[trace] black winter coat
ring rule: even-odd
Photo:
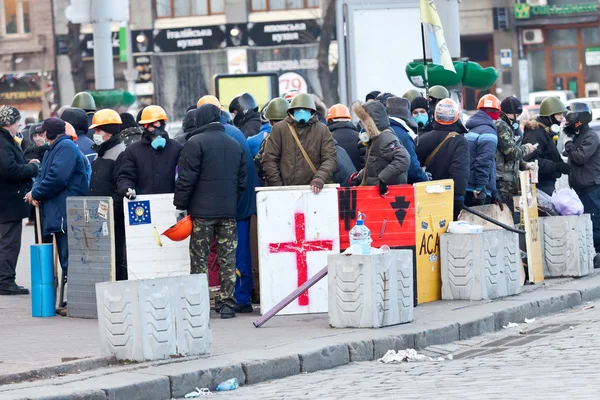
[[[173,140],[169,139],[167,133],[163,134],[167,141],[165,148],[160,150],[154,150],[151,145],[151,137],[148,132],[144,132],[141,140],[130,145],[126,149],[123,155],[123,160],[118,179],[117,186],[119,195],[124,196],[129,187],[134,189],[138,195],[147,194],[154,194],[173,193],[175,189],[175,182],[176,170],[182,145]]]
[[[245,188],[247,171],[246,160],[243,150],[237,141],[226,134],[223,125],[218,122],[212,122],[197,129],[185,145],[181,155],[179,174],[174,197],[174,204],[177,209],[187,210],[189,215],[195,218],[216,219],[235,219],[237,215],[237,204]]]
[[[255,111],[249,113],[245,116],[241,117],[235,116],[234,121],[235,125],[240,129],[246,138],[253,136],[259,133],[262,124],[259,112],[253,112]]]
[[[349,179],[357,170],[348,154],[344,148],[338,144],[338,143],[334,138],[334,142],[337,155],[337,163],[336,170],[334,174],[334,183],[340,184],[341,187],[349,186]]]
[[[600,184],[600,139],[597,133],[588,127],[585,127],[580,133],[575,136],[573,140],[565,144],[565,150],[569,157],[569,164],[573,167],[569,176],[569,184],[574,190],[578,191],[585,190]]]
[[[41,163],[43,160],[44,155],[50,148],[48,145],[38,146],[34,143],[33,143],[24,151],[24,155],[26,159],[30,161],[31,160],[37,159]]]
[[[14,138],[7,130],[0,127],[0,223],[4,223],[18,221],[28,216],[28,207],[23,198],[31,188],[32,178],[36,177],[38,173],[38,167],[33,164],[28,164],[19,145],[15,143]]]
[[[117,183],[125,149],[125,145],[121,142],[119,135],[115,135],[99,147],[98,156],[92,165],[92,174],[90,186],[89,196],[112,196],[115,208],[122,208],[123,196],[119,195],[117,189]]]
[[[540,186],[544,184],[554,184],[556,179],[560,178],[561,173],[556,170],[555,164],[564,162],[553,139],[546,131],[544,127],[538,120],[532,120],[527,123],[525,127],[523,143],[538,144],[538,148],[532,153],[525,157],[523,161],[530,162],[538,160],[539,171],[538,175]],[[549,127],[549,124],[543,123],[545,126]]]
[[[344,149],[354,165],[354,166],[358,171],[364,167],[364,150],[361,155],[361,152],[358,145],[359,141],[357,126],[350,121],[342,121],[338,122],[334,122],[328,125],[328,127],[335,141]]]

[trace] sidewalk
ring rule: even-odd
[[[212,315],[213,343],[210,357],[137,364],[120,364],[55,378],[30,381],[0,386],[0,399],[42,398],[145,399],[163,400],[182,396],[198,387],[209,387],[212,391],[219,382],[236,376],[241,384],[251,384],[305,372],[311,372],[339,366],[355,361],[373,360],[382,356],[389,349],[421,348],[468,338],[500,329],[509,322],[521,322],[527,318],[558,312],[600,297],[600,274],[577,280],[568,279],[552,280],[536,286],[526,286],[522,295],[491,302],[443,301],[420,305],[415,310],[415,323],[380,329],[331,329],[326,314],[275,317],[262,328],[257,329],[251,324],[260,314],[241,315],[232,320],[221,320]],[[3,318],[0,333],[3,349],[0,355],[0,379],[9,374],[60,364],[63,358],[99,357],[97,321],[58,317],[46,319],[30,318],[30,297],[0,297],[0,307]],[[29,242],[24,241],[18,272],[18,283],[28,286]],[[26,227],[24,235],[33,237],[32,228]]]

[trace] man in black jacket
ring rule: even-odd
[[[128,280],[125,249],[125,228],[123,206],[123,197],[117,193],[117,182],[126,146],[122,143],[120,135],[122,121],[120,116],[115,110],[105,109],[97,112],[94,116],[90,129],[94,129],[94,142],[98,152],[98,156],[92,166],[92,173],[89,196],[112,196],[114,209],[115,250],[116,280]]]
[[[117,185],[119,194],[134,200],[138,194],[153,194],[174,193],[176,170],[182,145],[171,139],[165,129],[167,118],[166,112],[160,106],[147,106],[142,112],[140,123],[145,129],[141,140],[130,145],[125,151]]]
[[[182,151],[178,179],[175,191],[174,204],[177,209],[177,220],[183,218],[187,212],[192,218],[193,228],[190,244],[191,274],[207,273],[211,241],[214,235],[220,266],[221,288],[215,302],[215,308],[223,319],[235,317],[235,296],[237,231],[236,226],[237,204],[245,189],[247,169],[244,153],[238,142],[226,134],[224,126],[220,123],[221,115],[219,108],[211,104],[205,104],[198,108],[195,119],[197,128],[189,138]]]
[[[262,125],[260,113],[258,111],[259,107],[254,97],[248,93],[243,93],[243,94],[233,99],[229,106],[229,112],[234,115],[234,120],[233,118],[234,125],[240,129],[246,138],[253,136],[258,134]]]
[[[365,151],[360,151],[358,146],[359,140],[357,127],[352,121],[352,117],[348,108],[342,104],[336,104],[329,109],[326,120],[329,129],[336,143],[343,148],[352,161],[356,170],[361,170],[364,166],[364,157]]]
[[[29,294],[28,290],[15,283],[17,261],[20,252],[23,220],[28,214],[28,208],[23,199],[30,188],[32,179],[37,176],[40,167],[39,160],[31,160],[28,164],[21,149],[15,141],[15,137],[19,130],[20,114],[16,108],[0,105],[0,237],[0,295],[10,295]]]

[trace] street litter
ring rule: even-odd
[[[570,330],[574,330],[574,326],[570,326],[569,328]]]
[[[509,324],[502,327],[505,329],[509,329],[514,328],[519,326],[519,324],[517,323],[512,322],[508,323]]]
[[[237,379],[238,378],[233,378],[219,384],[216,388],[217,391],[228,391],[237,389],[239,387],[239,383]]]
[[[208,396],[212,395],[212,392],[207,388],[201,388],[203,389],[196,388],[196,390],[185,395],[184,397],[187,398],[195,398],[203,396]]]
[[[442,357],[436,359],[420,354],[418,354],[416,350],[412,349],[405,350],[401,350],[397,352],[393,350],[389,350],[382,358],[378,359],[378,363],[389,364],[397,364],[407,362],[439,361],[445,361],[446,359]],[[450,353],[447,357],[448,360],[452,360],[453,357]]]
[[[584,310],[587,310],[595,308],[595,305],[592,305],[584,307]]]
[[[525,318],[524,322],[527,324],[530,324],[535,322],[536,320],[535,318],[529,319]]]

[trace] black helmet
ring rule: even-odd
[[[250,93],[244,93],[235,97],[231,102],[229,106],[229,112],[232,113],[235,111],[242,115],[245,115],[252,111],[258,111],[258,107],[257,103],[255,99]]]
[[[501,102],[501,111],[505,114],[513,114],[520,115],[523,111],[523,107],[521,102],[516,96],[510,96],[506,98]]]
[[[572,134],[579,133],[581,129],[587,127],[592,120],[592,113],[591,109],[588,104],[581,102],[575,102],[567,106],[567,112],[565,117],[566,123],[564,129],[566,134]]]

